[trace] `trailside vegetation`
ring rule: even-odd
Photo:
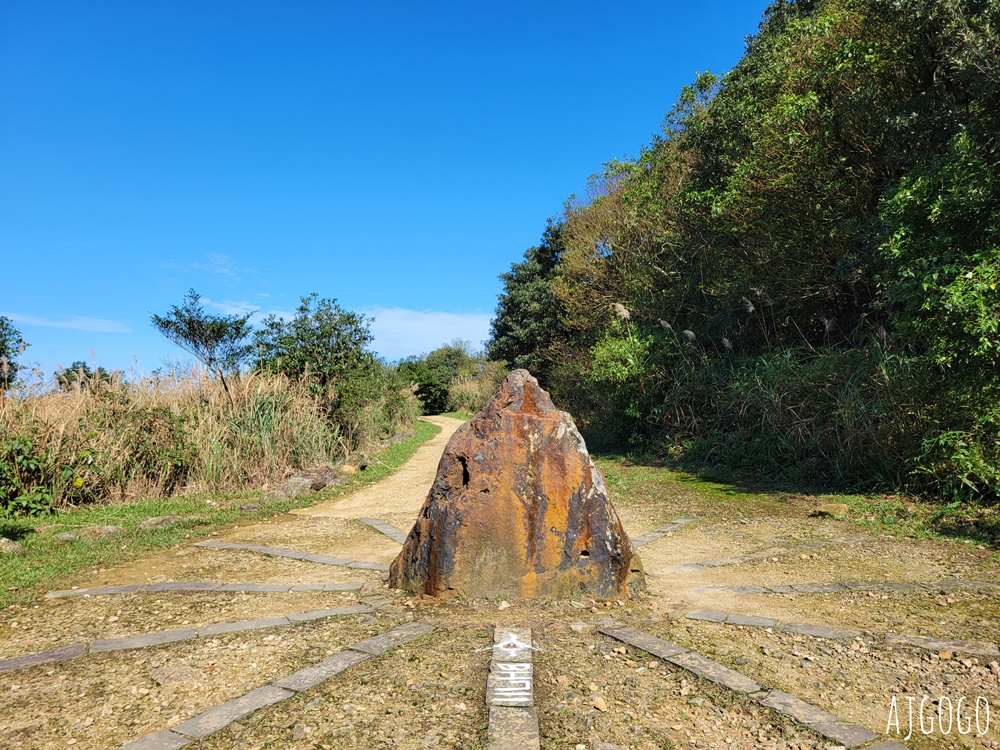
[[[6,398],[0,399],[0,517],[43,514],[77,505],[156,498],[186,493],[241,491],[274,482],[299,469],[328,464],[370,452],[379,442],[410,427],[419,407],[406,378],[367,350],[371,337],[367,318],[341,309],[334,300],[307,296],[291,321],[270,316],[255,333],[247,315],[215,315],[204,310],[197,292],[190,290],[180,305],[152,318],[154,327],[205,365],[126,381],[122,373],[79,361],[56,373],[52,386],[15,382],[24,345],[19,333],[0,318],[1,355],[8,358]]]
[[[484,353],[474,352],[471,342],[456,340],[425,355],[412,357],[402,360],[398,366],[399,375],[410,382],[425,414],[438,414],[448,411],[476,413],[483,408],[507,374],[506,364],[501,361],[489,361]]]
[[[892,487],[955,500],[996,500],[1000,492],[1000,73],[1000,0],[780,0],[771,4],[737,67],[720,77],[705,72],[684,88],[658,134],[632,159],[611,161],[546,229],[543,240],[506,274],[488,349],[495,356],[534,368],[559,402],[579,417],[593,443],[661,448],[692,461],[795,482],[858,488]]]

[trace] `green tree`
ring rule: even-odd
[[[525,368],[544,381],[549,365],[548,358],[550,345],[566,332],[559,318],[559,307],[551,286],[563,248],[560,224],[550,220],[538,245],[530,248],[525,252],[523,261],[513,264],[510,271],[499,276],[505,287],[499,298],[486,350],[489,360],[508,362],[512,368]]]
[[[215,315],[207,313],[200,301],[201,297],[194,289],[190,289],[185,297],[181,306],[173,306],[164,317],[154,314],[150,318],[154,327],[169,340],[192,355],[219,377],[230,403],[234,402],[225,377],[227,372],[237,372],[249,356],[251,350],[247,341],[253,329],[248,320],[253,314],[237,315]]]
[[[104,383],[110,383],[113,375],[100,365],[93,371],[85,361],[73,361],[69,367],[58,370],[54,374],[56,386],[63,391],[70,391],[77,383],[81,389],[94,387]]]
[[[399,363],[398,370],[402,377],[417,385],[416,395],[420,400],[425,413],[434,414],[444,412],[448,406],[449,388],[456,379],[475,375],[481,370],[482,361],[472,353],[470,343],[457,340],[420,357],[411,357]]]
[[[281,373],[310,382],[318,393],[326,394],[348,375],[375,367],[375,356],[365,350],[372,340],[369,318],[341,308],[335,299],[320,298],[315,293],[303,298],[292,320],[284,320],[274,315],[268,316],[254,334],[254,356],[258,368]]]
[[[0,316],[0,397],[3,397],[10,388],[18,382],[20,370],[24,369],[19,360],[24,351],[29,345],[23,338],[21,332],[13,326],[12,322],[8,317]]]

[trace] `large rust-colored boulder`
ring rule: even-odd
[[[590,458],[583,439],[569,414],[557,410],[544,390],[526,370],[514,370],[486,407],[452,436],[439,463],[436,479],[402,550],[389,569],[389,586],[444,598],[460,594],[477,597],[561,598],[585,593],[598,598],[617,597],[644,585],[641,564],[608,496],[605,480]]]

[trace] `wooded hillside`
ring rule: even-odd
[[[1000,490],[1000,150],[1000,0],[795,0],[772,3],[736,68],[720,78],[705,72],[681,92],[657,136],[632,160],[610,162],[546,229],[540,243],[506,274],[489,348],[490,357],[528,368],[586,425],[590,441],[661,446],[696,460],[800,481],[858,487],[886,485],[948,497],[995,498]]]

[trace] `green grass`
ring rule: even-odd
[[[277,514],[332,498],[378,481],[391,474],[411,457],[418,446],[440,432],[440,427],[423,421],[416,421],[415,436],[389,446],[385,451],[371,458],[366,469],[351,476],[345,484],[302,497],[264,501],[259,491],[236,494],[185,496],[131,502],[126,504],[82,507],[44,518],[0,520],[0,535],[16,541],[23,546],[22,552],[4,555],[0,560],[0,608],[36,599],[48,591],[67,587],[83,574],[94,568],[127,562],[149,551],[174,545],[185,540],[203,536],[237,522],[264,520]],[[126,530],[115,537],[101,539],[78,539],[62,543],[53,538],[54,533],[101,525],[122,526]],[[141,529],[140,524],[149,517],[170,515],[184,519],[168,527],[156,529]],[[258,504],[258,510],[242,511],[240,504]]]
[[[936,539],[995,548],[1000,547],[1000,508],[964,503],[943,504],[894,494],[870,495],[763,489],[756,486],[696,475],[670,467],[638,463],[622,456],[610,456],[596,459],[612,493],[635,505],[659,506],[672,513],[694,513],[713,520],[742,518],[781,517],[806,518],[818,504],[840,503],[848,506],[847,521],[856,525],[864,532],[902,537]]]
[[[471,419],[475,415],[471,412],[466,411],[462,410],[463,411],[452,411],[443,413],[437,416],[447,417],[451,418],[460,419],[464,421]]]

